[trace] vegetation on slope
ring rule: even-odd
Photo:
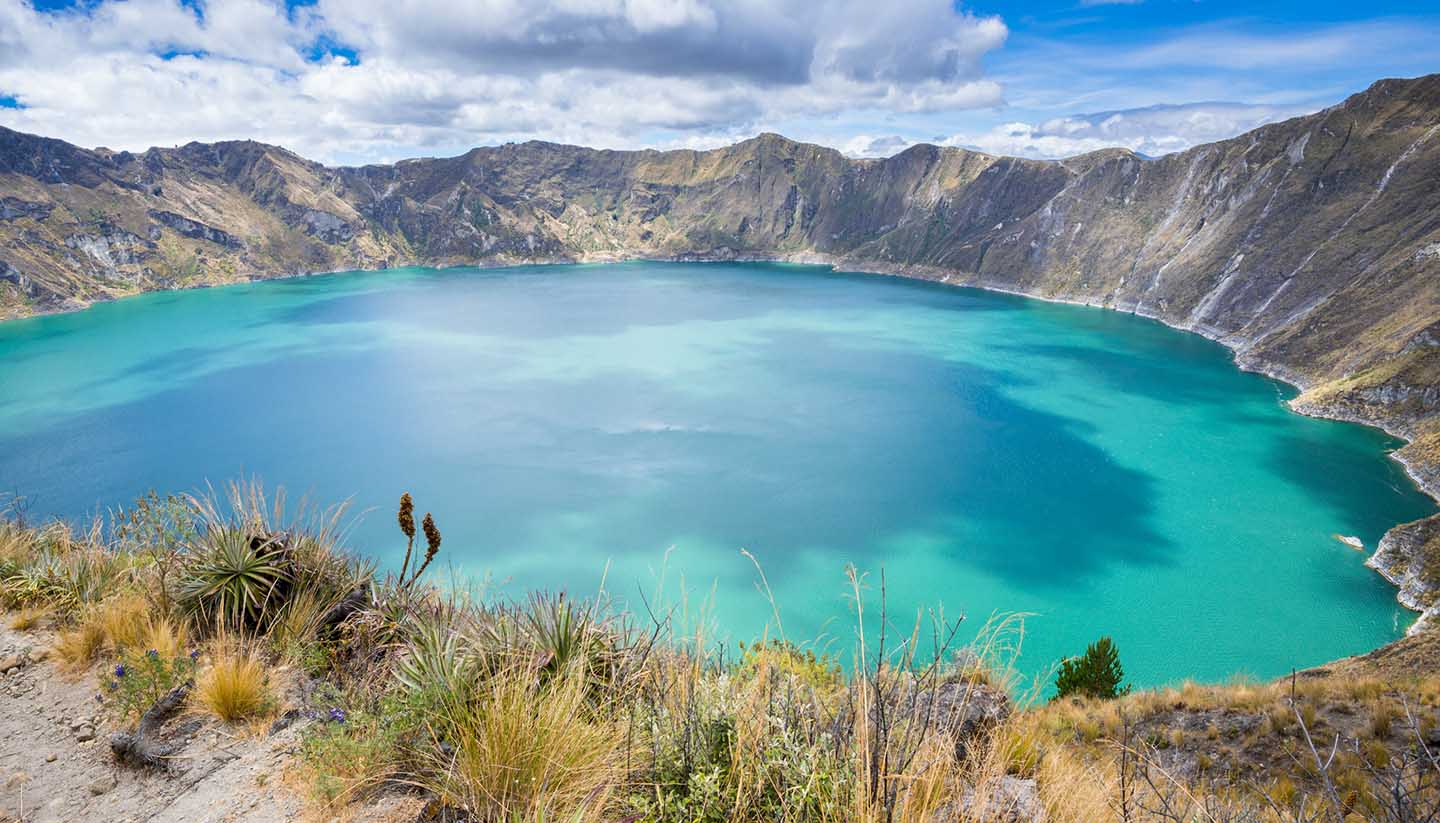
[[[241,485],[221,499],[149,496],[104,529],[0,522],[0,604],[28,631],[48,624],[61,633],[57,652],[97,680],[101,701],[122,733],[111,744],[128,763],[166,763],[168,716],[180,704],[255,731],[302,723],[301,787],[326,814],[397,791],[428,797],[434,815],[485,821],[593,820],[994,821],[1431,821],[1440,816],[1440,679],[1433,654],[1380,680],[1363,661],[1274,683],[1184,687],[1122,694],[1123,674],[1114,644],[1101,644],[1072,664],[1066,696],[1041,704],[1008,667],[1022,630],[1015,620],[995,621],[974,645],[954,646],[959,624],[937,618],[898,628],[885,610],[884,588],[853,572],[856,632],[845,663],[783,638],[762,638],[734,657],[699,630],[682,629],[659,603],[629,614],[608,602],[537,593],[520,602],[483,602],[433,584],[425,571],[443,544],[433,517],[417,530],[412,502],[405,497],[396,521],[411,550],[404,573],[381,576],[337,547],[339,511],[286,513],[282,500]]]

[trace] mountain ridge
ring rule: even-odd
[[[0,318],[67,309],[143,291],[348,269],[631,259],[798,259],[1130,311],[1219,340],[1234,349],[1238,363],[1300,386],[1297,411],[1377,425],[1410,441],[1397,455],[1426,490],[1440,495],[1440,174],[1440,79],[1439,75],[1383,80],[1327,109],[1174,154],[1148,159],[1124,149],[1104,149],[1057,161],[1033,160],[920,143],[888,158],[859,159],[769,133],[714,150],[599,150],[540,141],[476,148],[455,157],[413,159],[382,165],[327,167],[279,147],[239,140],[132,152],[85,148],[0,128]],[[1396,562],[1390,572],[1427,578],[1417,603],[1440,601],[1440,563]]]

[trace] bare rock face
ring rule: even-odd
[[[886,691],[884,700],[886,716],[892,735],[916,739],[924,732],[936,732],[948,736],[955,744],[957,758],[964,760],[971,746],[1005,720],[1013,710],[1010,698],[1004,690],[968,678],[926,685],[911,683]]]
[[[956,741],[957,753],[963,755],[971,742],[994,729],[1009,716],[1012,710],[1011,701],[1003,690],[980,683],[958,681],[939,685],[933,689],[921,693],[915,709],[929,714],[937,726]]]

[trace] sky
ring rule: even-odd
[[[653,0],[0,0],[0,125],[93,147],[138,150],[199,140],[252,139],[278,144],[323,163],[350,165],[462,153],[473,146],[537,139],[607,148],[709,148],[770,131],[834,147],[854,156],[886,156],[920,141],[1041,158],[1063,157],[1113,145],[1159,156],[1331,105],[1380,78],[1440,72],[1440,1],[1210,0]]]

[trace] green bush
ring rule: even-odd
[[[316,799],[327,805],[341,805],[364,797],[393,781],[404,781],[413,755],[413,740],[421,728],[419,703],[403,695],[389,695],[370,705],[354,705],[349,709],[334,705],[320,711],[311,710],[306,713],[313,722],[307,726],[301,741],[301,759],[308,774],[311,791]],[[350,703],[353,698],[330,693],[331,703]]]
[[[838,689],[844,685],[843,673],[837,660],[831,654],[817,654],[813,648],[800,646],[788,640],[770,639],[750,644],[740,643],[742,658],[738,673],[743,677],[755,677],[763,668],[796,678],[799,682],[811,688],[824,691]]]
[[[1118,649],[1109,637],[1103,637],[1089,645],[1083,655],[1062,661],[1056,680],[1057,699],[1073,696],[1112,699],[1130,692],[1130,686],[1120,686],[1124,679],[1124,671],[1119,659]]]
[[[173,689],[193,679],[196,671],[195,653],[169,658],[151,648],[143,653],[131,652],[122,655],[114,667],[102,675],[100,698],[123,720],[135,721],[158,700]]]

